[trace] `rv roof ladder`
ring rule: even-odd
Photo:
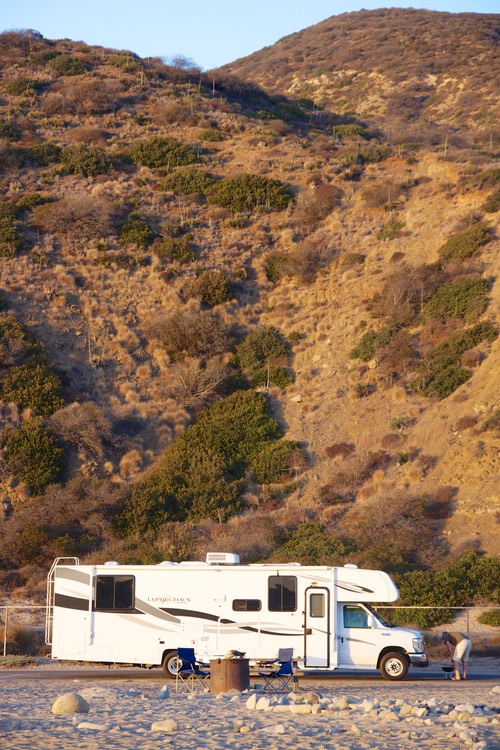
[[[54,590],[55,570],[57,566],[62,564],[73,565],[80,565],[80,560],[76,557],[59,557],[54,560],[47,577],[47,588],[46,611],[45,634],[45,643],[51,646],[52,640],[53,613],[54,601]]]

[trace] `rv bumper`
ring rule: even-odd
[[[417,667],[429,667],[429,659],[425,653],[409,653],[408,656],[410,660],[411,665]]]

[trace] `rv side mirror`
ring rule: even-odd
[[[369,614],[367,620],[367,624],[368,628],[375,629],[377,628],[378,624],[378,622],[376,618],[371,614]]]

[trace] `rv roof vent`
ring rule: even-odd
[[[111,560],[109,561],[107,561],[103,564],[106,566],[115,566],[119,565],[119,562]]]
[[[167,567],[174,566],[178,565],[178,563],[168,560],[163,560],[165,561],[161,561],[158,565],[160,567]]]
[[[206,556],[206,562],[209,564],[236,565],[240,564],[240,560],[239,555],[234,553],[230,553],[208,552]]]
[[[343,567],[345,568],[356,569],[359,567],[355,564],[345,564]]]

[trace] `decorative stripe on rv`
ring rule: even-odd
[[[210,621],[224,625],[231,625],[235,626],[236,630],[245,630],[251,632],[257,632],[261,634],[294,637],[303,637],[303,631],[285,633],[280,631],[274,630],[273,631],[242,624],[225,618],[220,618],[217,616],[205,612],[192,610],[172,608],[162,608],[164,611],[174,615],[197,618]]]
[[[335,586],[342,589],[353,592],[358,593],[374,593],[374,591],[359,585],[354,584],[345,582],[335,582]]]

